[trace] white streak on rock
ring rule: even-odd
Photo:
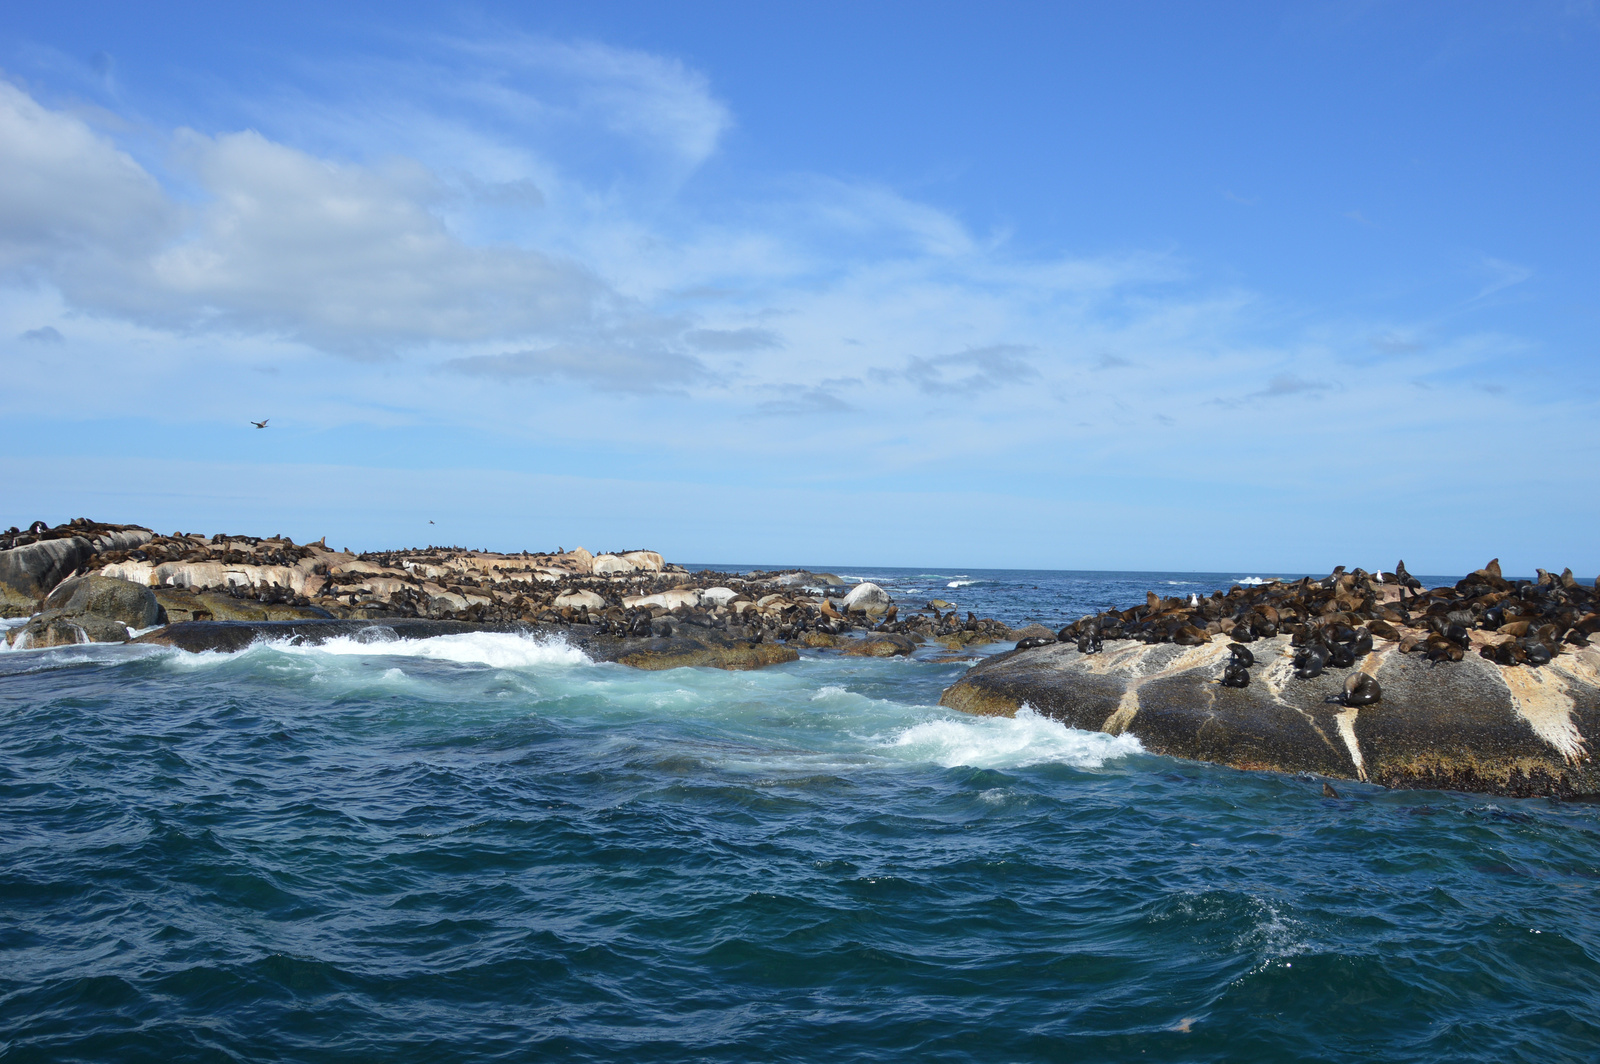
[[[1354,728],[1359,709],[1351,707],[1336,714],[1337,727],[1354,764],[1358,778],[1365,782],[1368,778]]]
[[[1139,709],[1138,684],[1131,683],[1121,696],[1117,707],[1101,726],[1100,731],[1113,735],[1120,735],[1131,724]]]
[[[1499,669],[1509,689],[1514,707],[1542,739],[1557,750],[1571,763],[1588,758],[1584,740],[1570,717],[1575,701],[1567,691],[1565,682],[1555,670],[1515,667]]]

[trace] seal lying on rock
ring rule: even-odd
[[[1376,678],[1363,672],[1351,673],[1346,679],[1341,702],[1345,706],[1358,707],[1372,705],[1381,700],[1381,686]]]

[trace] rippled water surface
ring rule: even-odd
[[[1594,807],[1340,785],[1341,799],[1323,799],[1320,781],[1245,773],[1147,755],[1130,739],[1071,731],[1035,716],[978,720],[935,706],[964,664],[819,656],[749,674],[688,669],[654,674],[590,663],[573,649],[503,634],[382,645],[262,646],[231,656],[106,646],[0,654],[0,1061],[884,1060],[1589,1061],[1600,1059],[1600,820]],[[1140,598],[1152,575],[1013,574],[987,593],[902,571],[876,571],[906,599],[940,589],[965,610],[1048,622]],[[1194,578],[1197,593],[1251,573]]]

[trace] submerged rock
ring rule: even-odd
[[[797,660],[799,651],[783,644],[732,637],[712,630],[698,629],[691,633],[684,627],[679,627],[669,636],[638,639],[603,637],[588,640],[583,649],[592,657],[646,670],[661,670],[682,667],[699,666],[733,670],[747,670]]]
[[[1220,679],[1234,655],[1220,642],[1197,645],[1108,643],[1103,652],[1084,654],[1067,642],[1001,654],[980,663],[944,693],[940,703],[966,712],[1012,716],[1023,704],[1074,728],[1135,736],[1151,752],[1253,769],[1366,780],[1392,787],[1452,789],[1510,795],[1600,799],[1600,778],[1587,747],[1588,737],[1600,734],[1600,648],[1574,648],[1543,667],[1501,666],[1476,654],[1446,665],[1399,652],[1396,642],[1381,640],[1353,666],[1380,681],[1382,699],[1367,706],[1345,705],[1347,672],[1333,669],[1310,679],[1296,679],[1290,638],[1279,636],[1253,642],[1255,681],[1244,687],[1223,686]]]
[[[842,640],[838,645],[842,647],[842,654],[848,656],[887,657],[912,655],[917,645],[906,636],[892,633],[869,633],[863,638]]]

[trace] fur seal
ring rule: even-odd
[[[1094,618],[1086,618],[1087,623],[1081,627],[1076,638],[1077,648],[1080,653],[1085,655],[1102,652],[1103,647],[1103,638],[1099,627]],[[1064,642],[1070,641],[1071,625],[1058,633],[1058,640]]]
[[[1371,705],[1381,701],[1381,688],[1376,678],[1363,672],[1356,672],[1347,677],[1344,685],[1343,704],[1347,706],[1356,707]]]
[[[1340,799],[1340,794],[1331,784],[1324,782],[1322,786],[1323,797],[1327,798],[1336,799]]]
[[[1238,643],[1230,643],[1227,648],[1233,656],[1234,663],[1246,669],[1256,663],[1253,653],[1246,647]]]
[[[1403,559],[1398,561],[1394,571],[1395,581],[1400,587],[1402,599],[1406,590],[1411,590],[1414,595],[1421,591],[1422,587],[1421,581],[1407,572]]]
[[[1329,658],[1328,662],[1332,667],[1342,669],[1354,666],[1355,656],[1353,647],[1349,644],[1334,641],[1328,648]]]
[[[1435,634],[1428,637],[1423,646],[1425,658],[1436,664],[1441,661],[1460,662],[1465,654],[1463,648],[1440,635]]]
[[[1320,642],[1306,644],[1294,657],[1295,674],[1298,679],[1311,679],[1321,674],[1329,662],[1329,649]]]
[[[1236,658],[1228,663],[1224,668],[1220,683],[1225,687],[1238,688],[1245,688],[1249,686],[1250,680],[1250,675],[1247,668]]]
[[[1297,665],[1314,675],[1321,669],[1348,667],[1370,653],[1377,638],[1405,653],[1418,649],[1434,661],[1461,661],[1462,652],[1476,650],[1497,663],[1528,664],[1529,647],[1539,645],[1535,660],[1589,644],[1600,632],[1600,588],[1580,583],[1565,570],[1540,570],[1539,580],[1507,580],[1493,561],[1454,585],[1427,589],[1400,561],[1393,573],[1338,567],[1325,578],[1265,582],[1259,586],[1237,585],[1225,592],[1162,597],[1150,591],[1141,605],[1122,610],[1108,608],[1066,626],[1057,638],[1090,652],[1100,640],[1128,640],[1148,644],[1202,645],[1220,633],[1225,641],[1242,645],[1284,634],[1297,650],[1321,643],[1323,651],[1301,655]],[[1471,636],[1472,630],[1499,631],[1492,644],[1512,649],[1482,650],[1485,640]]]

